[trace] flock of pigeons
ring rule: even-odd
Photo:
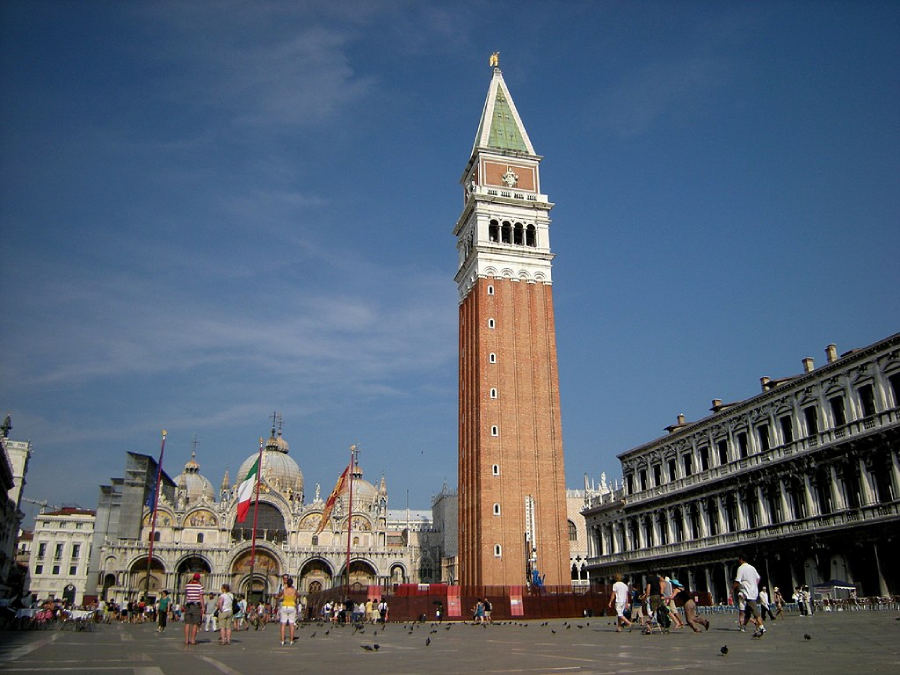
[[[488,624],[484,623],[478,624],[465,621],[461,622],[441,624],[435,623],[428,624],[424,622],[409,622],[398,625],[411,636],[419,629],[426,626],[431,628],[424,642],[426,648],[432,644],[431,636],[439,633],[439,628],[448,631],[455,625],[480,626],[487,630]],[[582,629],[591,626],[590,621],[583,624],[564,621],[559,630],[569,630],[573,628]],[[531,624],[524,622],[509,621],[492,624],[498,626],[509,625],[527,628]],[[378,652],[381,647],[378,643],[359,645],[364,650],[370,652]],[[367,626],[356,623],[352,629],[352,635],[365,634]],[[377,636],[379,627],[383,631],[391,624],[386,624],[373,629],[373,637]],[[725,645],[720,648],[721,655],[726,657],[729,652],[729,646]],[[812,636],[808,633],[804,633],[803,637],[806,642],[812,640]],[[546,621],[540,624],[541,628],[550,627],[550,622]],[[328,628],[324,633],[325,637],[330,635],[332,628]],[[314,625],[318,628],[325,627],[325,623],[318,623]],[[554,635],[559,631],[551,627],[549,632]],[[314,630],[309,637],[314,639],[318,632]],[[344,629],[343,625],[338,624],[339,628]]]

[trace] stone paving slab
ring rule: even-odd
[[[264,630],[235,633],[232,646],[218,645],[217,634],[200,632],[197,646],[184,646],[182,625],[174,624],[161,636],[152,625],[101,625],[91,632],[49,631],[0,631],[0,672],[25,675],[97,673],[104,675],[256,675],[263,673],[295,673],[379,675],[461,674],[510,675],[640,673],[813,672],[819,675],[856,672],[900,674],[900,612],[817,613],[813,618],[794,616],[767,625],[768,632],[760,641],[738,631],[732,615],[713,616],[710,631],[694,635],[689,629],[645,636],[638,631],[617,633],[608,618],[569,620],[510,622],[482,627],[469,624],[388,624],[387,628],[368,626],[363,631],[312,624],[299,628],[294,646],[280,646],[277,624]],[[719,653],[727,645],[727,656]]]

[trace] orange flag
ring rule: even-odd
[[[330,517],[335,503],[340,495],[344,490],[349,474],[350,466],[348,465],[339,478],[334,488],[326,502],[323,514],[317,530],[314,534],[317,535],[324,529]]]

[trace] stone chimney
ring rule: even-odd
[[[838,357],[837,354],[837,348],[836,344],[832,343],[827,346],[825,350],[827,357],[827,363],[832,363],[836,361]]]
[[[685,426],[686,426],[685,417],[683,413],[677,416],[677,423],[664,428],[670,434]]]
[[[805,373],[811,373],[814,369],[814,359],[811,357],[805,357],[802,361]]]

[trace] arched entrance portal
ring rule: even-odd
[[[298,589],[301,593],[308,594],[319,592],[332,586],[332,571],[329,565],[323,561],[319,560],[310,560],[300,569],[299,576]]]
[[[135,591],[138,597],[149,595],[153,596],[164,587],[164,583],[166,571],[164,566],[160,560],[154,557],[148,571],[148,558],[145,556],[136,560],[132,565],[129,571],[129,591]]]
[[[181,589],[183,589],[195,573],[200,573],[204,578],[211,573],[211,566],[204,558],[195,555],[184,559],[178,566],[176,570],[175,589],[175,597],[180,598]],[[206,589],[209,590],[218,590],[216,589]]]
[[[407,577],[404,568],[400,565],[394,565],[391,569],[391,581],[393,584],[406,583]]]
[[[233,563],[231,571],[232,581],[232,588],[246,597],[249,603],[266,602],[271,594],[278,589],[281,565],[277,558],[269,551],[257,549],[252,564],[252,584],[251,580],[251,563],[252,553],[248,550],[238,556]]]
[[[368,562],[361,560],[357,560],[350,563],[350,587],[352,591],[357,592],[365,591],[369,585],[376,585],[377,581],[377,575],[373,566]],[[342,583],[346,583],[346,567],[338,577]]]
[[[116,585],[116,578],[114,574],[106,574],[103,581],[102,594],[101,599],[105,601],[110,599],[109,594],[109,589]]]

